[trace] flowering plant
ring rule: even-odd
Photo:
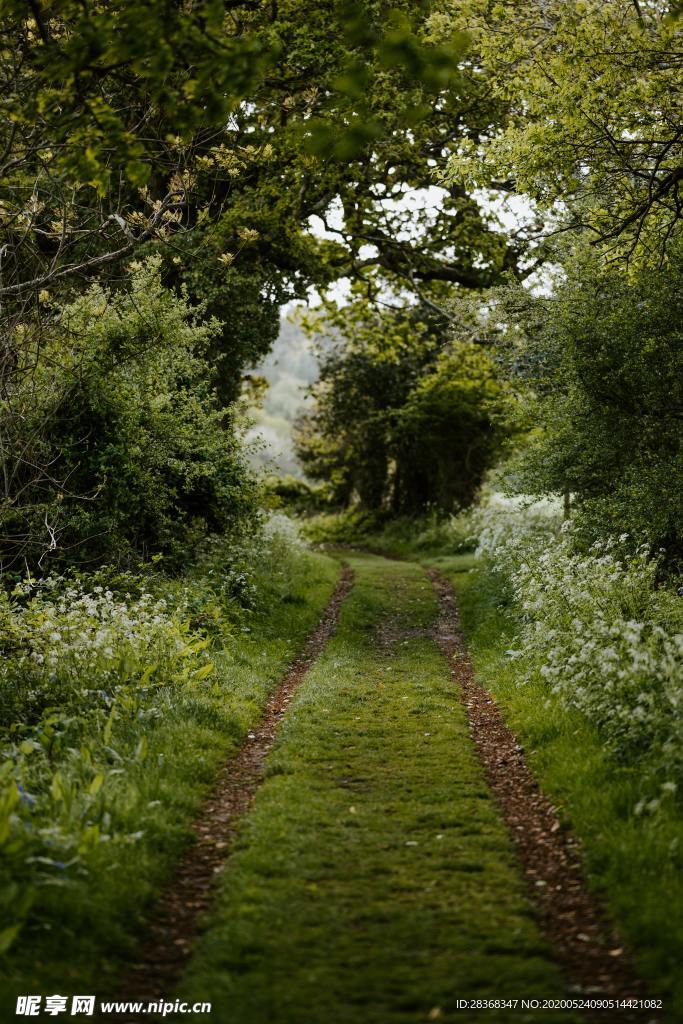
[[[673,792],[683,783],[683,604],[674,589],[658,582],[658,562],[644,545],[634,549],[628,534],[595,543],[586,552],[575,545],[570,524],[560,525],[559,510],[550,504],[523,505],[494,500],[481,514],[479,552],[490,571],[504,578],[521,625],[519,649],[507,652],[509,657],[520,658],[521,679],[542,678],[554,694],[589,717],[618,756],[642,770],[645,777],[655,779],[661,794],[639,807],[655,809],[662,794]]]

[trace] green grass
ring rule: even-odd
[[[147,745],[146,757],[122,764],[122,773],[107,806],[118,842],[98,843],[77,871],[65,873],[64,883],[40,889],[39,915],[27,924],[2,966],[2,997],[13,1014],[16,993],[89,992],[107,995],[131,955],[153,898],[169,876],[178,857],[191,838],[190,826],[219,764],[238,746],[260,713],[267,696],[316,623],[338,577],[338,564],[328,557],[302,552],[283,574],[277,565],[268,566],[257,580],[262,596],[250,623],[251,632],[238,631],[215,656],[217,672],[207,683],[175,701],[163,718],[150,714],[125,726],[130,734],[117,739],[132,750],[143,735]]]
[[[305,534],[313,543],[362,547],[381,554],[415,560],[436,555],[471,550],[475,543],[471,526],[466,513],[456,517],[432,512],[416,517],[392,517],[386,512],[364,512],[353,508],[334,513],[324,513],[302,520],[302,526]]]
[[[683,1021],[683,859],[683,819],[674,800],[662,805],[656,815],[635,815],[632,810],[638,800],[640,784],[637,769],[617,764],[606,750],[597,731],[577,712],[566,708],[540,683],[519,684],[520,665],[505,658],[505,650],[516,646],[512,621],[500,610],[500,596],[483,570],[466,571],[474,565],[471,558],[437,558],[433,560],[453,581],[459,598],[462,621],[479,680],[497,696],[506,718],[521,739],[537,779],[581,839],[588,878],[593,889],[604,899],[620,928],[637,955],[639,967],[653,997],[664,997],[671,1009],[669,1020]]]
[[[358,579],[343,612],[339,631],[306,678],[289,711],[268,762],[268,772],[222,880],[219,897],[182,988],[183,998],[212,1001],[214,1024],[393,1024],[455,1018],[457,998],[562,996],[567,989],[534,922],[510,844],[482,778],[459,699],[444,658],[426,632],[436,612],[433,590],[419,566],[366,556],[351,557]],[[569,1019],[564,1015],[490,1010],[481,1016],[488,1021]],[[389,646],[377,644],[377,628],[388,622],[397,636]]]

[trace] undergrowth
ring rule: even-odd
[[[637,802],[636,813],[650,813],[683,786],[683,602],[671,580],[662,577],[658,555],[626,534],[585,548],[576,544],[571,521],[561,524],[552,506],[527,508],[499,500],[480,511],[478,556],[508,604],[509,613],[518,626],[518,640],[506,653],[516,662],[520,680],[538,680],[568,708],[576,708],[597,728],[618,762],[638,768],[643,778],[643,798]]]
[[[476,545],[476,537],[471,514],[448,515],[436,510],[419,517],[393,517],[387,514],[350,509],[341,512],[321,514],[302,521],[302,529],[306,537],[313,543],[321,545],[346,545],[366,547],[379,553],[408,558],[428,554],[461,552],[472,550]]]
[[[217,540],[208,544],[197,564],[182,578],[167,578],[156,568],[139,575],[103,569],[96,574],[25,581],[0,600],[0,700],[2,704],[0,791],[0,904],[4,924],[0,936],[5,991],[42,991],[50,983],[105,982],[130,951],[150,900],[190,836],[189,824],[219,761],[242,739],[261,710],[268,692],[317,620],[336,580],[337,564],[304,548],[281,521],[241,548]]]

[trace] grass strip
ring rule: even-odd
[[[40,921],[32,927],[27,926],[3,964],[0,992],[7,1015],[13,1014],[16,995],[86,992],[106,995],[116,988],[116,979],[133,954],[149,908],[192,836],[190,827],[220,763],[238,748],[263,710],[267,696],[316,624],[338,578],[338,564],[330,558],[303,551],[281,580],[278,566],[271,566],[261,583],[268,600],[262,600],[250,622],[251,631],[228,637],[224,648],[215,653],[216,673],[201,687],[193,689],[165,707],[164,716],[149,714],[126,723],[127,734],[118,737],[122,746],[135,749],[143,739],[145,755],[121,765],[105,809],[117,842],[100,841],[60,883],[39,891]]]
[[[618,763],[606,749],[597,731],[579,712],[566,707],[546,686],[532,681],[520,686],[521,665],[504,657],[506,650],[516,647],[513,622],[501,609],[501,597],[490,577],[468,556],[432,560],[451,580],[458,594],[462,623],[479,681],[494,693],[508,722],[524,744],[526,756],[541,786],[582,841],[587,878],[592,889],[603,899],[635,954],[641,975],[650,985],[651,996],[664,998],[669,1021],[683,1021],[683,917],[673,909],[683,906],[683,821],[675,801],[662,802],[655,813],[636,815],[633,810],[639,799],[640,780],[637,767]]]
[[[429,635],[437,607],[431,585],[419,566],[367,556],[352,556],[357,582],[344,608],[339,630],[298,691],[269,760],[267,775],[223,876],[219,896],[182,988],[183,999],[212,1001],[215,1024],[358,1024],[455,1019],[457,999],[562,997],[567,991],[547,945],[540,937],[509,840],[482,778],[457,693],[445,660]],[[481,1013],[486,1021],[569,1020],[563,1012],[524,1012],[503,1006]]]

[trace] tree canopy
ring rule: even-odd
[[[520,251],[487,221],[477,200],[460,185],[450,185],[438,210],[429,217],[393,211],[387,200],[430,185],[456,134],[478,142],[503,109],[481,78],[462,63],[469,37],[454,26],[434,35],[428,6],[384,3],[309,5],[293,0],[276,4],[203,0],[187,3],[36,3],[5,5],[0,25],[4,47],[0,134],[2,138],[4,269],[0,296],[17,298],[121,263],[138,245],[153,240],[169,248],[188,247],[194,259],[204,243],[215,260],[268,263],[286,279],[290,292],[346,274],[376,271],[416,288],[420,282],[447,281],[478,287],[490,283],[503,268],[515,267]],[[337,240],[323,244],[307,230],[312,215],[326,220],[335,201],[344,221],[332,227]]]
[[[683,130],[681,126],[681,26],[679,5],[653,0],[534,0],[525,3],[520,0],[469,0],[447,5],[440,18],[469,31],[473,53],[486,69],[493,95],[506,106],[506,118],[492,125],[487,139],[457,141],[447,177],[448,181],[526,194],[554,216],[556,229],[581,229],[610,258],[662,263],[672,237],[680,231],[683,208]]]

